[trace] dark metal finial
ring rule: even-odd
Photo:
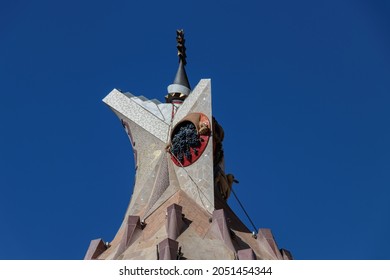
[[[184,35],[184,30],[182,29],[178,30],[176,30],[177,35],[176,39],[177,41],[177,47],[178,51],[179,61],[180,63],[180,59],[183,63],[183,65],[185,65],[187,64],[186,59],[186,51]]]
[[[167,103],[174,102],[178,104],[183,102],[190,93],[191,89],[186,72],[185,68],[186,62],[186,51],[184,35],[184,29],[176,30],[177,36],[176,36],[179,61],[178,69],[174,80],[172,84],[168,86],[168,94],[165,98]]]

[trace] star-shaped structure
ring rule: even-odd
[[[171,161],[171,155],[166,148],[169,144],[172,129],[191,113],[201,113],[212,120],[211,103],[211,82],[207,78],[201,81],[179,107],[172,103],[161,103],[156,100],[148,100],[144,98],[136,97],[129,93],[123,93],[115,89],[108,94],[103,100],[116,114],[124,126],[134,149],[136,161],[136,181],[131,202],[126,215],[138,215],[145,219],[167,199],[180,189],[182,190],[208,212],[212,213],[214,206],[213,143],[211,139],[200,158],[193,164],[187,167],[177,166]]]

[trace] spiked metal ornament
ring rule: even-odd
[[[183,102],[190,93],[191,89],[185,69],[185,65],[187,64],[186,57],[186,51],[184,35],[184,31],[182,29],[176,31],[177,35],[176,37],[178,54],[179,60],[179,65],[173,84],[168,86],[168,94],[165,98],[167,103],[179,103]]]
[[[177,41],[177,47],[178,51],[179,61],[179,63],[181,59],[182,60],[184,65],[186,65],[186,55],[185,51],[186,51],[184,35],[184,30],[182,29],[176,31],[177,35],[176,39]]]

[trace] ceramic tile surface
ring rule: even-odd
[[[211,81],[203,78],[180,106],[148,99],[142,96],[135,96],[130,93],[123,93],[114,89],[103,100],[114,112],[120,120],[129,139],[134,155],[136,169],[133,193],[122,223],[115,237],[97,259],[131,259],[138,260],[147,259],[154,260],[159,258],[158,249],[159,243],[167,238],[167,209],[174,204],[181,206],[183,228],[178,234],[176,239],[181,249],[182,259],[236,259],[238,251],[251,248],[257,259],[274,259],[287,258],[292,255],[287,251],[283,255],[279,252],[270,230],[266,229],[260,230],[256,236],[247,228],[231,209],[226,201],[214,194],[213,131],[204,151],[196,161],[185,167],[175,165],[167,151],[167,146],[172,128],[190,113],[201,113],[207,116],[212,126]],[[130,243],[124,249],[123,242],[128,228],[126,223],[129,215],[141,222]],[[223,159],[219,166],[224,167]],[[214,203],[218,206],[216,211]]]
[[[154,114],[154,112],[146,109],[129,96],[120,92],[114,88],[103,100],[103,102],[138,125],[162,141],[166,143],[169,131],[169,125],[163,120]],[[160,115],[160,112],[156,115]]]
[[[201,157],[194,163],[186,167],[180,167],[176,166],[175,169],[181,188],[192,198],[210,214],[214,209],[214,184],[213,161],[213,153],[212,148],[213,139],[211,135],[207,146]],[[173,121],[173,125],[177,124],[184,117],[193,112],[197,112],[205,114],[212,123],[211,96],[211,87],[210,80],[205,79],[200,81],[194,90],[184,102],[178,110]]]

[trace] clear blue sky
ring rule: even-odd
[[[227,173],[234,173],[240,182],[235,189],[257,226],[271,228],[280,247],[290,249],[296,259],[387,259],[390,246],[390,53],[390,4],[386,1],[302,1],[72,1],[16,1],[2,1],[0,5],[0,236],[1,243],[0,259],[82,259],[91,239],[102,237],[105,241],[111,241],[121,222],[131,194],[134,180],[134,162],[130,144],[119,120],[100,100],[114,88],[162,100],[168,86],[173,80],[177,67],[175,32],[177,28],[185,28],[188,60],[187,71],[192,87],[202,78],[212,78],[213,105],[214,115],[225,130],[224,147]],[[232,198],[231,203],[240,217],[250,226]]]

